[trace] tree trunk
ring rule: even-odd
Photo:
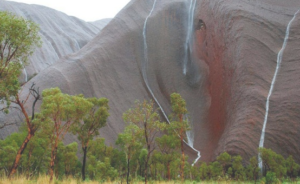
[[[29,142],[33,135],[31,132],[28,132],[28,133],[25,139],[22,144],[17,153],[17,155],[11,169],[9,175],[8,174],[9,179],[13,174],[15,174],[17,168],[22,155],[24,151],[27,146],[28,142]]]
[[[157,168],[155,163],[155,180],[157,180]]]
[[[180,168],[181,179],[182,183],[184,180],[184,168],[185,160],[184,149],[183,145],[184,147],[183,140],[183,129],[182,127],[180,132],[181,146],[181,150],[182,154],[181,163],[181,170]]]
[[[168,180],[170,181],[171,180],[170,169],[170,162],[168,162],[167,165],[167,170]]]
[[[30,175],[30,161],[32,154],[32,150],[33,152],[32,148],[29,152],[28,157],[27,170],[27,179],[29,179]]]
[[[49,173],[50,177],[50,184],[53,179],[54,171],[54,167],[56,156],[58,144],[58,136],[55,140],[55,143],[51,150],[51,154],[50,167]]]
[[[126,178],[127,184],[129,184],[129,180],[130,166],[130,158],[128,155],[127,164],[127,180]]]
[[[148,169],[148,164],[150,157],[150,150],[148,150],[147,159],[146,157],[145,165],[144,176],[145,174],[144,178],[145,176],[145,184],[147,184],[147,180],[148,172],[147,173]]]
[[[82,180],[85,181],[85,177],[86,179],[85,174],[86,161],[87,151],[87,147],[85,146],[86,147],[82,147],[83,153],[84,153],[83,158],[82,173]]]

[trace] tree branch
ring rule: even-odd
[[[0,130],[1,129],[7,126],[12,125],[17,123],[5,123],[4,125],[0,126]]]

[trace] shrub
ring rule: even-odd
[[[266,177],[266,184],[271,184],[276,183],[277,179],[276,178],[276,174],[273,172],[267,172]]]

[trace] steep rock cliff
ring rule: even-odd
[[[300,6],[298,0],[267,0],[261,1],[239,0],[197,0],[194,19],[194,45],[189,50],[189,59],[186,76],[183,72],[183,64],[185,52],[184,44],[187,33],[188,3],[184,0],[158,0],[146,27],[147,55],[149,61],[147,65],[146,74],[150,88],[164,110],[167,114],[171,113],[169,95],[173,92],[179,92],[186,99],[194,134],[194,147],[201,151],[201,160],[208,161],[214,159],[220,152],[227,151],[233,154],[240,154],[246,158],[256,155],[262,128],[265,111],[265,104],[276,66],[277,55],[282,46],[286,28],[289,21]],[[153,5],[153,0],[132,0],[97,36],[77,52],[61,59],[58,63],[42,71],[23,87],[25,96],[26,89],[34,82],[42,89],[59,86],[65,93],[75,94],[82,93],[87,96],[107,97],[110,101],[110,116],[108,120],[108,125],[99,132],[105,137],[108,144],[113,144],[117,136],[123,129],[122,113],[132,106],[135,100],[152,99],[153,97],[146,87],[141,68],[145,63],[143,30],[144,22]],[[270,108],[265,140],[265,147],[271,148],[285,156],[292,154],[299,162],[300,144],[300,117],[298,111],[300,107],[299,89],[300,74],[297,70],[300,66],[299,37],[300,13],[291,26],[290,38],[284,52],[282,62],[273,93],[270,99]],[[17,111],[8,116],[1,117],[1,121],[17,121]],[[189,149],[190,158],[195,158],[195,152]],[[6,132],[15,131],[11,127]],[[5,135],[2,129],[1,136]]]

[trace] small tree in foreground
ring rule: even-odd
[[[0,102],[7,105],[2,109],[7,113],[12,99],[14,99],[18,96],[18,92],[20,88],[20,86],[18,78],[21,72],[22,67],[27,63],[27,58],[32,54],[36,47],[41,45],[40,37],[38,34],[39,26],[33,22],[17,16],[11,13],[7,12],[0,11],[0,98]]]
[[[38,89],[34,89],[34,85],[30,88],[30,92],[26,99],[22,100],[19,99],[20,84],[18,78],[21,72],[22,67],[27,63],[27,58],[32,54],[36,47],[41,45],[40,37],[38,34],[39,26],[33,22],[25,19],[21,17],[18,17],[8,12],[4,12],[0,11],[0,103],[4,104],[4,107],[0,110],[8,113],[9,108],[12,103],[16,104],[25,117],[28,133],[25,139],[17,152],[17,154],[9,173],[9,177],[15,173],[22,155],[28,143],[34,134],[36,130],[36,126],[31,122],[34,118],[34,109],[36,101],[39,100],[39,96]],[[34,97],[32,108],[32,116],[30,117],[24,106],[30,94]],[[6,126],[7,124],[3,125]]]
[[[43,121],[45,125],[42,127],[46,128],[51,131],[50,137],[51,153],[50,170],[49,168],[50,181],[54,180],[53,179],[55,161],[59,142],[63,140],[66,134],[73,123],[79,123],[82,118],[87,114],[93,105],[93,104],[83,97],[82,95],[74,96],[62,93],[59,88],[50,88],[52,89],[47,89],[43,91],[42,96],[43,94],[43,101],[41,107],[41,111],[38,117],[38,121]]]
[[[227,169],[231,163],[231,155],[230,155],[226,152],[224,152],[220,154],[217,158],[217,160],[222,166],[223,171],[222,174],[224,176],[227,170]]]
[[[145,162],[145,167],[144,171],[145,183],[147,183],[148,169],[150,157],[153,152],[155,149],[155,139],[160,131],[164,129],[166,125],[160,121],[160,117],[156,110],[154,109],[154,105],[153,101],[148,102],[145,100],[141,103],[137,101],[135,104],[135,108],[131,109],[129,109],[125,114],[124,112],[123,118],[125,122],[135,124],[138,128],[139,126],[139,133],[137,134],[141,134],[144,138],[143,142],[144,142],[145,145],[148,152],[147,155]]]
[[[126,155],[127,159],[127,171],[126,178],[127,184],[129,184],[130,165],[131,160],[134,154],[135,154],[142,148],[142,144],[140,140],[141,139],[141,135],[139,129],[140,128],[133,124],[129,124],[129,125],[125,127],[124,132],[119,134],[117,139],[116,144],[120,146],[122,151],[124,151]]]
[[[180,144],[180,140],[176,134],[175,135],[174,130],[171,123],[171,125],[168,125],[167,128],[166,134],[161,137],[157,138],[156,139],[157,144],[161,153],[162,160],[165,165],[166,165],[167,171],[167,176],[168,180],[171,180],[171,170],[170,165],[171,167],[171,162],[173,161],[181,155],[178,155],[178,148]]]
[[[184,145],[184,141],[187,129],[188,130],[189,130],[189,126],[187,121],[184,120],[184,115],[187,113],[186,104],[185,100],[182,98],[180,94],[176,93],[172,93],[171,96],[171,102],[173,114],[173,120],[171,123],[174,128],[175,132],[179,134],[180,140],[180,144],[182,156],[181,158],[180,173],[181,179],[183,182],[184,178],[184,170],[185,162]]]
[[[82,148],[83,152],[83,156],[82,175],[82,179],[84,182],[85,178],[86,158],[90,140],[92,140],[95,136],[99,135],[99,129],[105,126],[109,115],[108,111],[109,109],[108,103],[108,99],[104,98],[96,99],[98,98],[88,98],[87,100],[94,105],[92,106],[87,113],[83,118],[82,122],[73,124],[71,127],[71,130],[73,134],[78,135],[78,139],[81,143]]]

